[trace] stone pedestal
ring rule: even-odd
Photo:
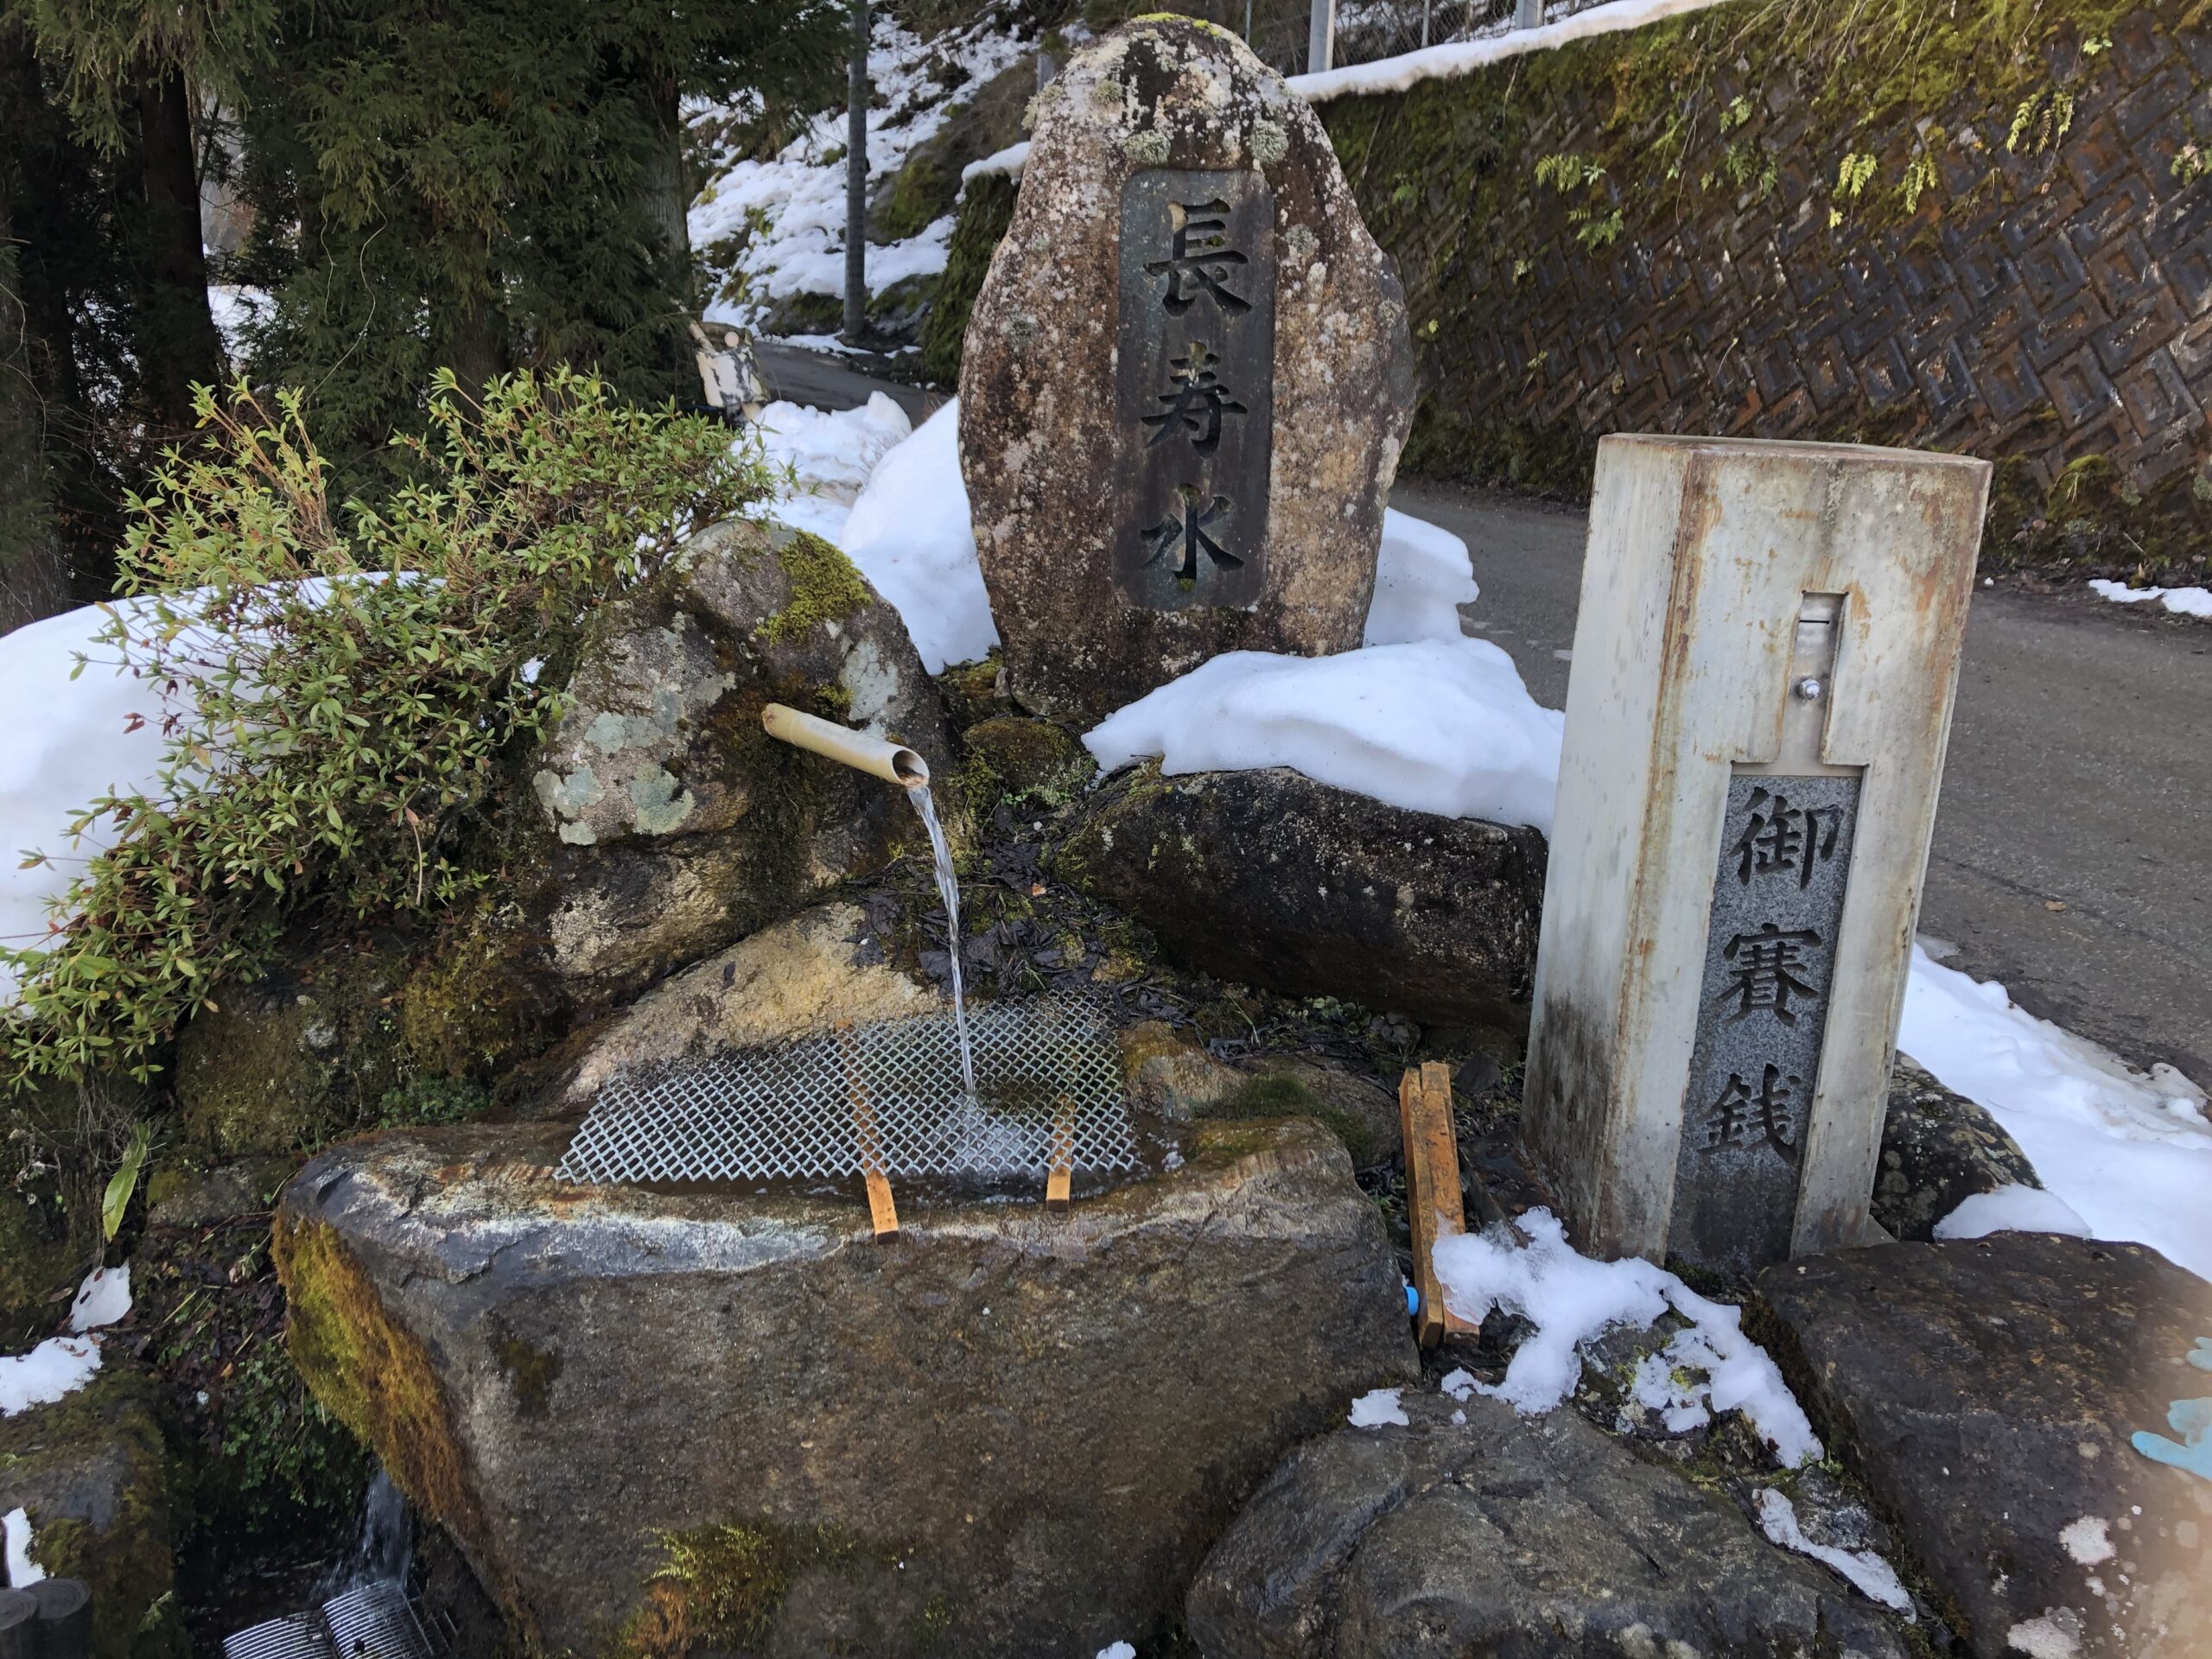
[[[960,446],[982,568],[1015,696],[1033,711],[1087,724],[1225,649],[1319,653],[1357,647],[1371,594],[1385,501],[1411,416],[1414,387],[1405,307],[1396,276],[1365,228],[1325,133],[1307,104],[1226,30],[1164,15],[1140,19],[1075,56],[1039,99],[1036,131],[1012,224],[995,256],[968,327],[961,378]]]
[[[1745,1273],[1787,1255],[1861,1242],[1866,1232],[1890,1066],[1948,724],[1990,467],[1970,458],[1845,446],[1615,435],[1600,443],[1540,947],[1526,1110],[1527,1131],[1584,1247]]]
[[[1183,1166],[1054,1213],[1028,1203],[938,1207],[902,1192],[899,1241],[876,1244],[861,1196],[684,1196],[561,1185],[535,1176],[566,1141],[563,1126],[397,1133],[333,1149],[288,1187],[276,1225],[278,1262],[291,1298],[293,1349],[318,1395],[373,1445],[397,1481],[454,1535],[493,1594],[548,1653],[680,1653],[685,1630],[719,1653],[1086,1656],[1166,1628],[1205,1548],[1287,1448],[1341,1421],[1352,1396],[1415,1375],[1399,1276],[1381,1224],[1333,1136],[1306,1121],[1190,1127]]]

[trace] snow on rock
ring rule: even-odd
[[[83,1281],[74,1300],[70,1318],[70,1332],[79,1335],[118,1323],[129,1315],[132,1304],[128,1263],[111,1268],[95,1268]]]
[[[1373,1427],[1389,1425],[1409,1427],[1409,1419],[1403,1408],[1400,1389],[1376,1389],[1353,1400],[1349,1414],[1349,1422],[1354,1427]]]
[[[1933,961],[1916,944],[1897,1046],[1949,1088],[1986,1108],[2021,1147],[2046,1185],[2098,1238],[2145,1243],[2201,1277],[2212,1276],[2212,1125],[2207,1124],[2205,1093],[2169,1065],[2140,1074],[2107,1052],[2014,1006],[1999,982],[1981,983]]]
[[[1117,1640],[1096,1653],[1096,1659],[1136,1659],[1136,1651],[1133,1645],[1126,1641]]]
[[[61,895],[86,855],[112,842],[111,824],[90,825],[83,844],[72,847],[67,831],[73,813],[105,794],[137,792],[152,785],[163,753],[160,697],[152,684],[116,667],[116,650],[97,639],[110,620],[103,607],[87,606],[0,633],[0,710],[37,711],[37,718],[12,718],[0,723],[0,942],[18,948],[38,947],[48,934],[49,904]],[[15,976],[0,967],[0,1005],[15,1000]],[[17,867],[31,851],[48,855],[51,863],[27,869]],[[70,679],[79,652],[91,659],[77,679]]]
[[[2050,1232],[2082,1237],[2090,1236],[2090,1227],[2063,1198],[2048,1191],[2015,1184],[1967,1197],[1952,1212],[1935,1224],[1932,1236],[1939,1240],[1978,1238],[2002,1231]]]
[[[1821,1444],[1770,1357],[1740,1331],[1740,1309],[1700,1296],[1672,1273],[1637,1257],[1604,1262],[1582,1255],[1567,1242],[1563,1224],[1540,1207],[1518,1218],[1526,1244],[1504,1228],[1439,1240],[1432,1255],[1447,1304],[1461,1319],[1478,1323],[1497,1307],[1521,1315],[1535,1327],[1516,1350],[1498,1386],[1465,1378],[1472,1390],[1502,1399],[1526,1415],[1547,1413],[1565,1402],[1580,1373],[1580,1347],[1616,1327],[1647,1328],[1669,1309],[1689,1322],[1659,1357],[1669,1369],[1700,1371],[1704,1378],[1683,1401],[1708,1413],[1738,1409],[1785,1466],[1797,1467],[1822,1455]]]
[[[50,1338],[25,1355],[0,1357],[0,1415],[14,1416],[35,1406],[57,1402],[84,1385],[100,1370],[101,1345],[97,1335]]]
[[[804,131],[772,159],[710,162],[710,176],[689,210],[691,245],[707,252],[720,242],[743,243],[729,275],[751,293],[748,303],[718,298],[708,309],[709,319],[750,326],[757,303],[802,294],[842,296],[847,112],[841,102],[813,117]],[[981,24],[925,39],[879,14],[874,24],[868,63],[874,99],[867,115],[868,171],[876,179],[896,173],[913,150],[941,130],[956,99],[931,68],[948,60],[966,74],[958,84],[981,86],[1017,60],[1025,50],[1015,39]],[[868,248],[865,270],[870,293],[882,292],[906,277],[943,270],[953,220],[948,214],[905,242]],[[692,126],[707,132],[735,113],[731,106],[701,103],[686,110]]]
[[[1372,646],[1431,639],[1456,639],[1464,634],[1458,607],[1475,602],[1479,595],[1466,543],[1450,531],[1387,507],[1377,561],[1375,590],[1364,626],[1363,645]]]
[[[1910,1599],[1892,1567],[1873,1550],[1848,1550],[1813,1542],[1804,1535],[1791,1500],[1778,1490],[1762,1487],[1753,1496],[1762,1529],[1770,1541],[1820,1561],[1832,1568],[1871,1599],[1916,1622]]]
[[[1255,652],[1226,652],[1109,715],[1084,740],[1102,766],[1110,771],[1146,755],[1160,756],[1166,773],[1288,766],[1315,780],[1414,810],[1549,830],[1564,716],[1534,702],[1507,652],[1487,641],[1459,638],[1371,646],[1329,657],[1303,658]]]
[[[2087,585],[2106,600],[2125,604],[2156,602],[2171,613],[2212,620],[2212,590],[2200,586],[2172,588],[2158,587],[2135,588],[2124,582],[2104,579],[2092,579]]]
[[[999,642],[980,568],[957,448],[958,404],[954,399],[931,415],[920,429],[883,456],[855,504],[840,540],[845,552],[888,602],[899,611],[929,673],[938,674],[949,664],[981,659]]]
[[[6,1584],[10,1588],[22,1589],[44,1580],[48,1574],[30,1556],[34,1532],[26,1509],[19,1506],[0,1518],[0,1526],[4,1528],[4,1555]]]

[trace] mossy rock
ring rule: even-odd
[[[481,1504],[468,1482],[448,1392],[423,1341],[390,1316],[369,1277],[329,1225],[279,1215],[273,1234],[273,1255],[289,1310],[287,1340],[291,1357],[318,1401],[361,1441],[378,1449],[391,1479],[426,1517],[470,1536],[481,1536]]]
[[[22,1344],[50,1329],[59,1311],[67,1303],[84,1267],[83,1257],[71,1246],[68,1225],[54,1182],[35,1178],[0,1192],[0,1330],[13,1344]]]
[[[307,1151],[354,1126],[372,1103],[404,1079],[403,1043],[394,1001],[408,967],[404,951],[341,944],[327,948],[253,984],[219,987],[214,1007],[199,1011],[179,1036],[175,1090],[188,1133],[194,1145],[219,1159]]]
[[[61,1400],[0,1421],[0,1513],[23,1507],[32,1527],[31,1557],[49,1576],[79,1578],[92,1590],[94,1659],[183,1659],[191,1650],[175,1592],[168,1459],[147,1379],[111,1354],[100,1371],[82,1389]]]
[[[1098,774],[1096,762],[1077,740],[1063,728],[1048,721],[1007,715],[988,718],[967,730],[964,740],[969,759],[961,775],[970,808],[985,810],[1000,798],[1056,811],[1077,799]]]

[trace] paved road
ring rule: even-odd
[[[946,400],[947,394],[902,385],[868,372],[881,366],[882,359],[864,353],[845,359],[763,340],[756,343],[756,365],[773,397],[813,407],[836,410],[860,406],[876,391],[885,391],[899,403],[917,427]]]
[[[2138,1064],[2161,1059],[2212,1085],[2212,626],[2096,601],[2029,595],[2000,588],[1979,591],[1974,605],[1921,924],[1923,935],[1956,945],[1950,964],[2002,982],[2023,1007],[2110,1046]],[[1540,702],[1564,705],[1586,527],[1582,514],[1410,480],[1401,484],[1393,504],[1447,527],[1468,542],[1483,597],[1466,612],[1468,629],[1508,649]]]
[[[2139,1065],[2163,1059],[2212,1087],[2212,626],[2082,599],[2044,598],[1998,589],[1980,591],[1974,606],[1921,925],[1923,936],[1955,947],[1945,959],[1980,978],[1999,978],[2028,1010],[2105,1043]],[[1565,705],[1586,523],[1582,513],[1408,480],[1401,483],[1393,503],[1459,533],[1468,543],[1483,598],[1465,613],[1467,627],[1507,648],[1540,702]],[[891,392],[918,423],[944,397],[872,378],[864,367],[766,343],[760,363],[780,396],[830,409],[856,406],[874,389]]]

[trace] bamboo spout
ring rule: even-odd
[[[927,785],[931,778],[925,760],[915,751],[772,702],[762,709],[762,725],[769,736],[906,787]]]

